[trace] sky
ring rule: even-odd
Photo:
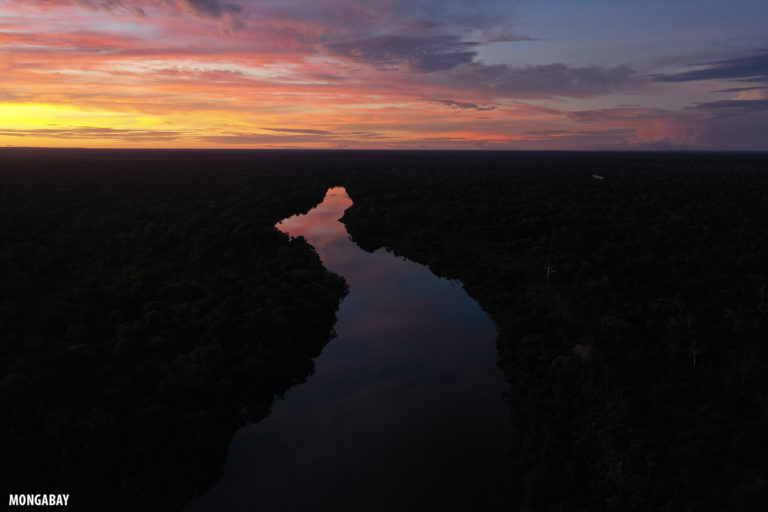
[[[0,146],[198,148],[508,149],[705,150],[768,150],[768,0],[638,0],[632,3],[603,0],[0,0]]]

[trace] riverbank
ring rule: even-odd
[[[5,331],[0,353],[3,418],[2,477],[16,493],[69,492],[73,508],[85,502],[114,510],[177,510],[218,478],[231,435],[240,425],[264,417],[273,398],[312,373],[312,358],[328,340],[345,284],[326,270],[308,243],[278,234],[272,224],[319,202],[330,185],[345,185],[356,204],[343,219],[358,244],[370,251],[384,245],[443,276],[459,280],[499,326],[499,362],[512,388],[507,397],[517,429],[519,476],[508,481],[509,501],[528,510],[754,510],[768,500],[768,456],[761,444],[768,420],[765,286],[768,273],[768,195],[764,155],[698,154],[429,152],[1,151],[0,223],[4,244],[0,248],[1,320]]]
[[[330,189],[323,202],[307,213],[280,221],[277,227],[295,237],[302,237],[315,247],[325,267],[344,278],[350,290],[340,305],[333,341],[315,358],[315,374],[305,383],[290,390],[263,421],[240,430],[233,439],[222,478],[207,494],[184,509],[188,512],[246,512],[258,509],[281,511],[397,510],[401,509],[442,510],[461,509],[504,510],[509,500],[504,487],[511,478],[513,463],[508,454],[512,424],[501,394],[507,389],[501,372],[496,366],[496,325],[458,283],[438,278],[425,267],[382,250],[368,254],[351,241],[343,224],[337,221],[352,202],[342,187]]]
[[[375,175],[351,174],[346,186],[355,202],[343,219],[356,242],[369,250],[385,245],[397,254],[429,266],[438,275],[460,280],[499,326],[499,360],[511,387],[507,400],[518,430],[519,476],[508,484],[510,501],[525,510],[758,510],[768,496],[768,456],[760,443],[768,423],[768,358],[765,289],[768,284],[768,158],[758,155],[562,154],[479,155],[475,158],[439,155],[418,163],[395,162]]]
[[[40,151],[0,154],[0,214],[3,242],[0,251],[0,312],[4,338],[0,350],[2,430],[5,439],[0,450],[0,479],[11,493],[66,490],[72,510],[177,510],[218,478],[231,437],[240,426],[267,416],[274,398],[313,373],[313,359],[331,337],[336,309],[347,288],[342,279],[326,271],[311,246],[274,230],[273,224],[283,217],[305,211],[321,200],[329,183],[300,156],[291,163],[305,162],[289,175],[280,162],[244,155],[180,152]]]

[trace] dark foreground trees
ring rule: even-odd
[[[12,493],[67,492],[73,510],[178,510],[197,493],[214,482],[222,466],[232,434],[239,426],[267,415],[274,397],[312,373],[313,359],[330,337],[336,308],[347,287],[342,279],[325,270],[313,249],[302,239],[290,241],[271,226],[282,218],[308,209],[321,200],[329,183],[295,159],[290,165],[228,154],[138,152],[17,152],[3,153],[1,177],[0,316],[3,332],[0,347],[0,424],[4,441],[0,453],[3,487]]]
[[[510,484],[510,501],[524,510],[675,510],[760,510],[768,500],[768,454],[764,441],[768,426],[768,157],[756,155],[579,154],[460,154],[425,154],[422,160],[389,160],[376,175],[351,174],[346,187],[355,203],[343,219],[354,239],[369,250],[386,245],[398,254],[429,265],[436,274],[460,280],[499,325],[499,362],[511,386],[507,399],[518,431],[520,477]]]
[[[768,427],[768,158],[758,155],[451,153],[34,152],[8,151],[0,154],[0,326],[0,425],[5,442],[0,445],[0,481],[14,492],[69,492],[72,509],[176,510],[216,479],[234,429],[267,413],[273,397],[312,373],[312,358],[328,340],[345,283],[327,272],[304,240],[291,241],[271,228],[276,221],[317,204],[329,185],[345,185],[355,204],[344,218],[350,232],[364,248],[388,247],[444,276],[459,279],[499,325],[499,362],[511,386],[507,398],[517,428],[519,477],[509,483],[510,510],[760,510],[768,500],[768,456],[764,441]]]

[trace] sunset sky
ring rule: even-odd
[[[630,3],[610,0],[372,0],[0,0],[0,146],[255,148],[620,149],[768,150],[768,0],[647,0]]]

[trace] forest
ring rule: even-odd
[[[760,510],[768,498],[768,377],[768,154],[730,154],[481,152],[14,150],[0,149],[0,323],[4,335],[0,350],[0,421],[6,441],[0,448],[0,480],[15,492],[70,492],[87,511],[96,504],[110,510],[178,510],[218,479],[232,434],[242,425],[266,417],[275,398],[312,375],[313,359],[332,338],[335,311],[347,291],[345,281],[324,269],[312,246],[274,230],[275,222],[318,204],[329,186],[344,185],[355,203],[342,218],[354,240],[367,251],[382,247],[427,266],[437,275],[459,280],[498,325],[498,363],[511,387],[505,397],[516,429],[514,460],[519,477],[509,482],[509,509],[525,511]]]
[[[347,291],[345,281],[325,270],[313,249],[303,239],[291,240],[271,227],[282,218],[306,210],[321,201],[328,183],[307,166],[283,171],[267,158],[243,158],[242,154],[46,151],[19,150],[0,156],[0,220],[3,243],[0,247],[0,322],[2,326],[0,398],[3,441],[0,450],[0,480],[9,492],[69,492],[73,510],[177,511],[218,478],[234,430],[267,414],[274,398],[312,374],[313,359],[330,338],[338,304]]]
[[[528,511],[642,511],[762,510],[768,499],[768,452],[763,441],[768,433],[768,161],[767,155],[588,153],[432,155],[428,165],[404,165],[394,161],[374,179],[363,174],[350,176],[346,187],[355,202],[343,219],[356,242],[368,251],[384,245],[403,257],[429,265],[433,273],[462,281],[470,294],[491,314],[498,327],[499,363],[511,388],[506,398],[518,433],[514,458],[520,477],[509,484],[510,508]]]

